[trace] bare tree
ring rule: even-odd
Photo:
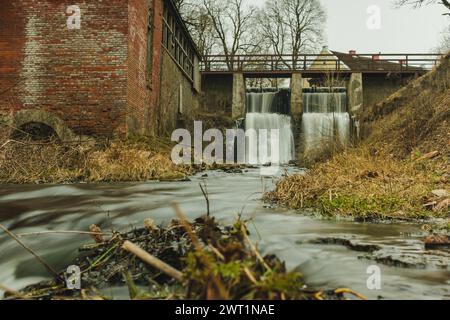
[[[217,44],[217,41],[214,32],[213,24],[211,19],[203,6],[203,0],[174,0],[175,5],[180,12],[183,19],[192,37],[195,42],[200,53],[204,56],[209,55],[213,52],[214,48]]]
[[[448,0],[396,0],[396,4],[399,6],[409,5],[415,8],[417,8],[421,7],[425,5],[434,4],[440,4],[444,6],[450,11],[450,1]],[[448,12],[443,15],[450,15],[450,12]]]
[[[449,12],[442,14],[450,16],[450,0],[396,0],[395,2],[398,7],[408,5],[414,8],[419,8],[426,5],[437,4],[443,5]],[[450,51],[450,25],[443,30],[441,38],[440,43],[437,47],[432,50],[434,51],[444,53]]]
[[[227,68],[231,70],[238,68],[240,64],[235,61],[234,57],[239,54],[249,53],[253,53],[260,50],[259,43],[262,41],[251,32],[254,25],[252,22],[254,18],[255,8],[247,4],[247,0],[175,0],[175,4],[180,11],[183,18],[200,52],[205,56],[212,54],[220,54],[224,55]]]
[[[449,25],[442,31],[440,42],[438,46],[434,51],[442,53],[448,53],[450,50],[450,25]]]
[[[292,54],[292,68],[296,66],[299,54],[313,52],[318,49],[323,39],[323,30],[326,19],[325,11],[318,0],[267,0],[264,8],[259,11],[258,18],[258,22],[261,27],[270,49],[273,53],[280,56],[287,53]]]
[[[226,58],[226,63],[229,70],[233,70],[240,66],[235,60],[234,57],[239,54],[248,53],[255,50],[258,45],[252,38],[251,28],[254,15],[256,8],[248,6],[245,0],[203,0],[203,5],[210,20],[214,31],[214,35],[219,45],[219,53],[224,54]]]

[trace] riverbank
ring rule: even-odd
[[[69,300],[108,300],[113,298],[102,295],[101,290],[108,287],[123,286],[127,288],[130,299],[137,300],[163,299],[176,300],[184,299],[205,300],[320,300],[328,299],[341,300],[351,296],[362,299],[366,298],[348,288],[323,291],[308,289],[301,274],[297,271],[288,272],[283,262],[273,255],[263,257],[251,240],[245,222],[239,219],[232,226],[222,227],[212,218],[205,216],[190,223],[179,213],[179,218],[173,221],[166,227],[156,226],[150,218],[144,221],[145,227],[125,233],[104,234],[98,226],[91,226],[92,237],[96,243],[83,246],[75,262],[82,272],[79,279],[75,278],[70,282],[76,289],[77,283],[83,283],[83,290],[74,290],[68,287],[66,281],[72,276],[65,273],[53,273],[54,279],[30,286],[19,292],[8,290],[5,299]]]
[[[133,139],[106,141],[63,143],[56,141],[6,140],[0,143],[0,182],[14,184],[28,184],[49,183],[53,184],[86,182],[87,183],[138,181],[165,180],[183,180],[195,170],[190,166],[180,166],[174,165],[170,158],[172,143],[164,139],[148,138]]]
[[[276,254],[281,261],[285,261],[287,271],[301,270],[303,282],[311,288],[335,288],[348,287],[371,299],[439,299],[447,297],[449,293],[448,278],[448,255],[445,251],[425,250],[424,238],[429,236],[422,223],[369,223],[364,225],[343,219],[320,219],[276,206],[265,205],[260,201],[263,190],[272,190],[274,181],[268,178],[262,181],[259,169],[246,169],[241,173],[227,173],[222,170],[208,171],[195,174],[190,180],[182,183],[173,181],[133,183],[47,185],[3,185],[0,191],[0,223],[7,227],[57,271],[65,270],[79,255],[79,249],[92,242],[87,234],[71,233],[79,231],[89,232],[91,224],[99,226],[105,234],[105,239],[109,240],[113,229],[123,234],[143,228],[143,221],[151,217],[161,229],[166,229],[175,217],[172,204],[177,203],[188,220],[193,221],[206,213],[205,198],[198,184],[206,184],[209,197],[211,214],[220,224],[221,228],[234,225],[238,212],[247,224],[252,242],[264,256]],[[0,231],[0,283],[16,291],[41,281],[51,281],[51,275],[26,251],[4,233]],[[372,291],[367,288],[367,268],[379,260],[383,273],[383,291]],[[102,295],[119,299],[129,299],[129,293],[125,285],[102,289]],[[359,248],[381,248],[376,252],[361,252]],[[161,256],[161,260],[178,267],[172,261]],[[301,171],[294,168],[287,168],[290,174]],[[347,249],[349,240],[352,250]]]
[[[409,159],[396,159],[391,154],[381,151],[373,153],[369,146],[363,146],[335,156],[327,162],[315,165],[304,174],[295,174],[281,180],[273,191],[266,194],[264,199],[294,209],[314,208],[319,210],[322,215],[330,217],[334,216],[349,217],[359,221],[382,220],[413,220],[434,218],[448,218],[449,199],[450,195],[446,190],[449,182],[448,167],[448,161],[446,157],[437,155],[433,160],[430,156],[418,155]]]
[[[318,209],[321,214],[331,217],[349,217],[359,220],[415,220],[436,217],[445,218],[450,224],[450,131],[450,55],[447,55],[439,66],[424,76],[415,80],[380,104],[375,105],[361,113],[361,125],[364,141],[358,146],[333,156],[327,161],[313,165],[305,174],[296,174],[281,180],[273,191],[265,194],[265,200],[295,209],[310,208]]]
[[[134,182],[155,181],[153,180],[173,181],[184,180],[196,172],[208,169],[239,170],[245,166],[239,165],[175,165],[171,159],[172,148],[177,144],[168,137],[137,136],[133,137],[108,139],[104,138],[84,138],[79,141],[63,142],[56,136],[38,136],[33,131],[25,132],[16,128],[11,128],[0,123],[0,183],[7,184],[45,184],[93,183]],[[202,122],[204,130],[216,128],[223,132],[235,126],[234,120],[221,113],[196,112],[192,118]],[[193,122],[189,121],[188,131],[193,132]]]

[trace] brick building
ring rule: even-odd
[[[9,127],[22,128],[30,123],[39,123],[53,128],[63,140],[80,135],[108,136],[128,134],[169,134],[198,104],[200,86],[199,55],[189,34],[171,0],[15,0],[2,2],[0,13],[0,121],[7,123]]]

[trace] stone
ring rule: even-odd
[[[433,195],[435,195],[437,197],[441,198],[450,197],[450,193],[446,190],[444,189],[440,189],[438,190],[434,190],[432,191]]]
[[[435,151],[428,153],[419,158],[418,161],[426,160],[428,159],[432,159],[438,156],[439,154],[440,156],[440,152],[438,151]]]
[[[158,228],[152,219],[147,218],[147,219],[144,220],[144,224],[145,228],[149,231],[154,231],[158,230]]]
[[[442,201],[438,204],[435,206],[434,211],[437,212],[442,212],[449,209],[450,207],[450,198],[448,198]]]
[[[428,250],[438,249],[442,248],[446,248],[450,247],[450,238],[449,236],[441,235],[431,235],[424,239],[425,247]]]

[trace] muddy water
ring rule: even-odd
[[[120,231],[142,226],[144,218],[151,218],[159,223],[169,222],[175,216],[170,203],[177,202],[187,217],[194,218],[205,213],[205,202],[198,185],[200,181],[206,180],[210,197],[212,214],[225,223],[232,222],[239,212],[254,222],[249,225],[254,240],[263,253],[274,253],[286,261],[289,268],[300,268],[311,286],[323,288],[350,287],[373,299],[381,298],[394,299],[450,299],[450,255],[446,252],[425,252],[420,239],[420,225],[396,224],[391,225],[328,221],[313,218],[287,210],[265,206],[260,200],[262,191],[271,187],[274,179],[261,178],[259,170],[254,169],[242,174],[232,174],[221,172],[208,172],[208,177],[199,174],[187,182],[137,183],[106,185],[20,186],[0,186],[0,222],[19,234],[42,231],[59,230],[87,230],[91,224],[97,224],[105,231],[113,229]],[[32,257],[4,234],[0,232],[0,283],[16,289],[48,277],[47,273],[35,261]],[[68,266],[76,255],[78,246],[91,242],[88,237],[81,235],[65,234],[23,237],[24,241],[58,270]],[[317,244],[317,239],[325,238],[351,239],[353,243],[379,246],[379,250],[367,257],[368,253],[355,251],[345,246],[336,244]],[[368,290],[367,285],[367,267],[377,264],[381,269],[381,290]]]

